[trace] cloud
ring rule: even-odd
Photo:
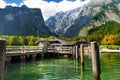
[[[0,0],[0,8],[4,8],[6,6],[6,2],[2,0]]]
[[[83,5],[88,3],[90,0],[83,1],[79,0],[73,1],[64,0],[58,3],[53,1],[49,2],[48,2],[44,0],[24,0],[23,3],[24,4],[29,7],[32,8],[40,8],[42,11],[43,16],[45,20],[51,16],[56,14],[56,13],[60,11],[64,11],[64,12],[69,10],[74,9],[78,7],[83,6]]]
[[[15,3],[9,3],[7,4],[4,0],[0,0],[0,8],[4,8],[8,5],[10,5],[14,7],[15,6],[19,6]]]
[[[6,5],[10,5],[14,7],[15,6],[19,6],[15,3],[11,3]]]

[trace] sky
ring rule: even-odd
[[[71,10],[84,5],[88,3],[90,0],[0,0],[0,8],[4,8],[6,5],[10,5],[14,7],[14,6],[18,6],[19,7],[23,5],[25,5],[30,8],[37,8],[41,9],[43,16],[44,20],[48,19],[49,17],[54,15],[58,12],[61,11],[65,12],[69,10]]]

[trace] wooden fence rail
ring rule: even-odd
[[[11,47],[11,45],[9,48],[9,45],[6,49],[6,54],[10,54],[15,53],[13,54],[17,53],[15,54],[19,53],[23,53],[34,52],[43,52],[43,48],[37,47],[38,46],[32,47],[30,47],[26,46],[28,47],[24,46],[20,47],[22,46],[17,47],[19,46],[14,47],[16,46]],[[48,47],[47,50],[47,52],[51,52],[60,53],[72,54],[72,50],[71,47],[61,47],[63,48],[59,47],[56,48],[52,47]]]

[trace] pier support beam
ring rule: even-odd
[[[20,57],[21,61],[21,63],[25,63],[25,55],[23,53]]]
[[[99,46],[98,46],[96,41],[92,42],[91,41],[91,46],[92,60],[92,64],[93,72],[94,80],[100,80],[100,72],[101,74],[100,67],[100,63],[99,50]]]
[[[32,61],[36,61],[36,54],[33,54],[32,57]]]
[[[80,45],[81,57],[81,70],[84,71],[84,45],[82,44]]]
[[[11,56],[7,56],[6,59],[6,64],[11,64]]]
[[[43,53],[47,53],[48,51],[48,43],[46,42],[44,42]]]
[[[68,58],[69,56],[66,54],[64,54],[64,58]]]
[[[6,49],[6,40],[4,39],[0,39],[0,80],[3,80],[4,74],[5,61],[5,57]]]
[[[76,51],[75,52],[75,57],[77,61],[78,59],[78,55],[79,51],[78,46],[75,46]]]
[[[41,59],[44,59],[44,53],[41,53]]]

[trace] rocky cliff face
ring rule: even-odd
[[[48,34],[51,32],[49,30],[48,27],[46,27],[43,19],[42,14],[40,9],[35,9],[37,8],[31,9],[29,8],[24,5],[21,7],[14,7],[8,6],[3,9],[0,9],[0,35],[36,35],[38,32],[39,30],[39,33]]]
[[[46,22],[47,26],[48,26],[52,29],[51,30],[53,29],[54,31],[55,32],[62,35],[66,37],[80,36],[84,36],[87,35],[87,30],[91,29],[89,28],[100,26],[102,24],[104,24],[104,22],[109,21],[114,21],[120,23],[120,0],[106,0],[108,1],[100,0],[90,0],[92,1],[88,3],[88,4],[76,9],[66,12],[63,14],[62,14],[61,18],[57,18],[55,17],[59,17],[58,12],[55,16],[51,17],[52,18],[54,18],[55,22],[54,21],[55,26],[54,24],[54,30],[49,24],[52,22],[50,19],[50,17]]]
[[[74,24],[75,20],[77,19],[79,14],[81,10],[81,8],[77,8],[77,9],[70,11],[64,12],[60,12],[55,15],[56,16],[52,16],[47,20],[45,21],[46,25],[50,28],[51,31],[56,33],[59,34],[64,35],[67,30],[70,26]]]

